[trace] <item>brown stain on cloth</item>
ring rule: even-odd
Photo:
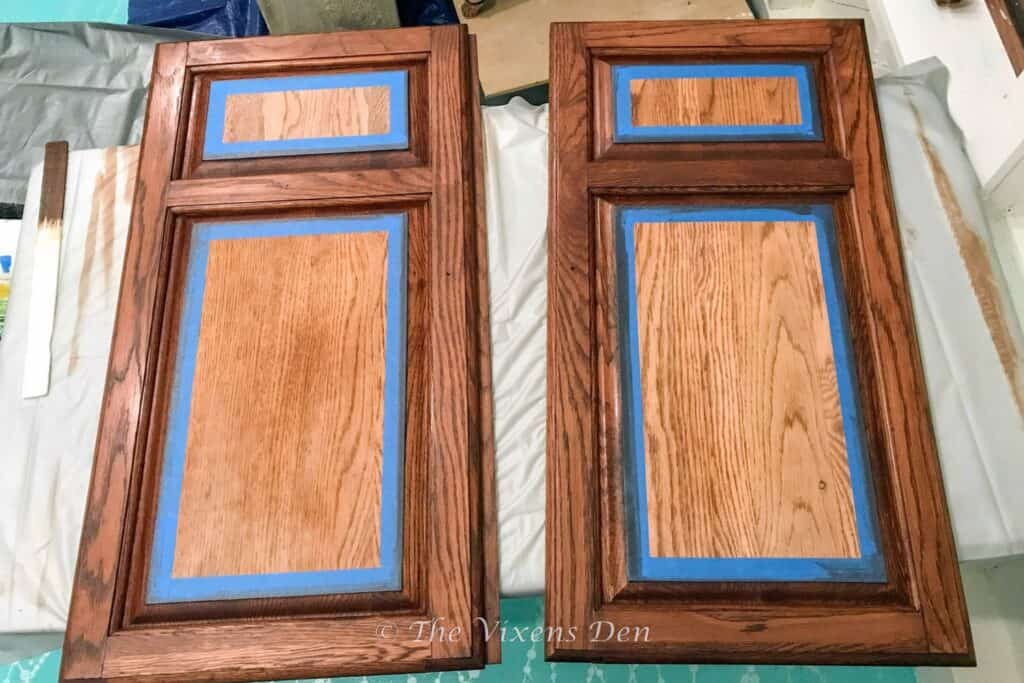
[[[918,137],[921,142],[932,173],[943,208],[948,218],[974,293],[995,348],[1019,413],[1024,417],[1024,380],[1021,376],[1018,352],[1000,297],[996,278],[986,244],[969,226],[947,173],[934,147],[925,134],[921,114],[908,98],[916,123]]]
[[[90,216],[84,248],[84,257],[78,284],[75,317],[68,358],[68,375],[74,374],[79,358],[79,342],[83,317],[88,315],[87,309],[92,289],[96,257],[98,251],[101,264],[104,290],[115,285],[113,281],[115,228],[115,204],[117,200],[118,148],[109,148],[104,153],[103,164],[97,175],[91,205]]]

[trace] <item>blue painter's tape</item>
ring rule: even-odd
[[[612,84],[614,103],[614,142],[650,142],[810,140],[822,140],[819,110],[812,69],[809,64],[791,63],[784,64],[621,65],[612,67]],[[750,78],[753,77],[792,77],[796,79],[801,113],[801,124],[663,126],[637,126],[633,124],[630,81],[640,79]]]
[[[402,213],[369,216],[300,220],[276,220],[246,223],[196,224],[192,238],[176,363],[147,590],[149,604],[212,600],[273,597],[396,590],[401,588],[403,472],[405,424],[406,254],[406,220]],[[176,544],[193,386],[210,245],[217,240],[293,237],[364,232],[387,232],[387,246],[384,414],[381,508],[380,567],[232,576],[172,577]]]
[[[295,76],[230,80],[219,80],[211,82],[203,150],[203,159],[223,159],[405,149],[409,147],[408,126],[408,73],[403,70],[391,71],[363,72],[305,76]],[[235,142],[224,142],[224,135],[227,97],[231,95],[364,87],[385,86],[389,88],[389,130],[383,134]]]
[[[886,581],[885,563],[878,544],[878,523],[862,429],[854,365],[831,207],[819,205],[753,208],[710,207],[626,208],[617,211],[616,252],[619,309],[629,324],[618,326],[623,359],[621,370],[625,501],[627,532],[627,568],[630,581],[845,581],[881,583]],[[647,508],[648,504],[637,304],[637,276],[634,232],[636,223],[707,222],[782,222],[786,221],[815,222],[819,253],[839,394],[861,556],[856,558],[728,558],[652,557],[650,550]]]

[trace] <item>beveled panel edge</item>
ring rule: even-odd
[[[402,464],[404,460],[405,357],[406,215],[393,213],[365,216],[195,224],[189,252],[182,318],[174,364],[173,392],[162,465],[146,594],[148,604],[176,603],[247,598],[265,598],[400,590],[401,584]],[[211,241],[222,239],[254,239],[264,237],[300,237],[304,235],[382,231],[388,234],[387,290],[382,493],[381,500],[381,567],[251,575],[204,577],[174,577],[172,573],[182,483],[191,391],[202,309],[207,256]]]
[[[616,325],[620,335],[619,348],[629,355],[620,364],[622,407],[624,508],[626,512],[627,581],[847,582],[886,583],[886,570],[878,539],[878,521],[868,459],[865,454],[856,377],[851,350],[843,287],[834,238],[832,206],[823,204],[803,205],[783,204],[743,207],[691,203],[672,206],[615,207],[617,310],[627,320]],[[634,263],[635,253],[631,227],[639,222],[704,222],[713,220],[743,222],[813,221],[815,227],[840,399],[857,530],[861,556],[857,558],[687,558],[651,557],[649,547],[646,507],[647,494],[640,381],[639,338],[635,302],[636,279]]]
[[[312,75],[297,75],[213,80],[210,85],[201,160],[235,159],[407,149],[409,145],[408,72],[404,70],[382,70],[382,71],[323,73]],[[386,86],[389,92],[389,128],[388,133],[274,140],[224,142],[227,98],[232,95],[365,87]]]
[[[614,126],[612,143],[665,142],[693,142],[786,141],[791,140],[824,141],[812,66],[806,63],[786,63],[679,64],[612,64],[611,69]],[[744,78],[753,77],[791,77],[796,79],[802,121],[798,124],[677,125],[647,126],[633,124],[633,108],[630,90],[631,81],[641,79],[670,79],[674,80]]]

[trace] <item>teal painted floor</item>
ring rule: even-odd
[[[471,681],[482,683],[507,683],[518,681],[525,683],[755,683],[916,683],[915,670],[906,668],[872,667],[727,666],[689,665],[656,666],[550,663],[543,661],[543,642],[532,642],[527,634],[522,641],[507,637],[503,644],[503,662],[479,671],[468,671],[338,679],[320,679],[315,683],[331,683],[335,681],[361,681],[387,683],[461,683]],[[60,652],[54,651],[0,668],[0,683],[56,683],[59,666]],[[506,631],[512,633],[517,626],[524,635],[543,624],[543,601],[539,598],[502,599],[501,606],[502,621],[507,623]]]
[[[543,643],[504,642],[503,647],[503,663],[480,671],[438,673],[334,680],[400,683],[452,683],[470,681],[493,683],[517,681],[537,683],[547,681],[553,683],[825,683],[917,683],[912,668],[804,667],[676,665],[672,666],[603,665],[555,663],[543,662]],[[7,0],[0,9],[0,22],[89,21],[123,23],[127,20],[127,0],[34,0],[30,2]],[[56,683],[61,652],[54,651],[8,665],[0,665],[0,683]],[[504,599],[501,604],[502,618],[512,626],[540,626],[542,622],[542,600],[538,598]],[[315,683],[329,683],[325,678]]]
[[[127,23],[128,0],[4,0],[0,9],[0,22],[46,22],[79,21]]]

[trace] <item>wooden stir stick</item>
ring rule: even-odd
[[[33,398],[46,395],[49,389],[51,358],[51,344],[55,317],[69,150],[67,141],[49,142],[45,148],[40,207],[32,270],[29,316],[28,320],[25,371],[23,379],[23,398]]]

